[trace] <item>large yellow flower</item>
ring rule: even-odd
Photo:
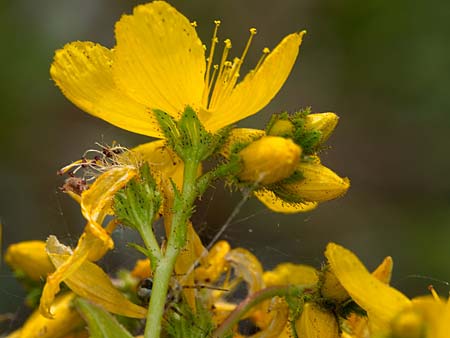
[[[266,48],[263,56],[255,68],[238,84],[240,70],[256,30],[251,28],[250,38],[241,56],[229,61],[228,56],[231,46],[230,40],[226,39],[223,53],[215,65],[214,54],[218,42],[217,29],[221,22],[217,21],[209,53],[205,58],[205,49],[196,32],[195,25],[165,1],[156,1],[135,7],[132,15],[124,15],[115,26],[116,45],[112,50],[91,42],[72,42],[56,52],[50,71],[52,77],[67,98],[83,110],[121,128],[141,134],[160,138],[164,137],[151,110],[159,109],[178,119],[187,105],[194,108],[205,127],[212,132],[256,113],[269,103],[278,92],[290,73],[297,56],[304,32],[287,35],[271,53]]]

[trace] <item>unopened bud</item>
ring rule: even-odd
[[[320,131],[321,135],[319,143],[323,143],[329,138],[336,126],[338,122],[339,117],[334,113],[328,112],[329,113],[324,113],[308,114],[305,118],[305,129],[311,131]]]
[[[347,191],[350,186],[350,182],[348,178],[342,178],[326,167],[318,163],[301,163],[296,167],[302,174],[303,178],[297,182],[286,184],[284,186],[285,191],[297,197],[306,201],[317,202],[322,202],[334,199],[340,197]]]
[[[39,241],[26,241],[24,242],[20,242],[9,246],[5,255],[5,261],[14,270],[23,272],[28,277],[33,280],[38,281],[46,278],[47,274],[52,273],[55,269],[48,256],[46,250],[46,246],[45,242]]]
[[[268,135],[275,136],[280,136],[284,137],[293,135],[295,127],[293,123],[291,121],[284,119],[278,119],[270,128],[267,133]]]
[[[319,338],[327,337],[328,338],[339,338],[339,327],[335,315],[331,311],[327,311],[323,309],[318,305],[314,303],[306,303],[303,308],[302,314],[295,324],[298,337]]]
[[[273,136],[264,136],[250,144],[238,153],[242,161],[242,169],[238,176],[242,181],[258,182],[265,185],[274,183],[290,176],[295,170],[299,161],[302,149],[290,139]]]
[[[322,271],[321,280],[322,284],[320,290],[323,297],[327,299],[337,303],[341,303],[350,298],[349,294],[343,287],[337,278],[335,274],[331,271],[329,267],[327,267]]]

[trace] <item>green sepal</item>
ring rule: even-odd
[[[212,320],[211,313],[201,305],[201,302],[197,302],[197,307],[195,313],[192,310],[188,304],[182,299],[181,302],[171,304],[171,305],[168,309],[168,315],[165,324],[168,337],[175,338],[206,338],[210,337],[215,327]]]
[[[148,163],[146,161],[141,167],[139,171],[139,176],[129,181],[127,185],[116,193],[113,206],[115,214],[120,222],[125,225],[135,229],[144,226],[151,226],[154,220],[156,214],[161,206],[162,198],[161,194],[158,189],[156,182],[152,177]]]
[[[146,244],[147,250],[140,247],[135,247],[141,252],[145,254],[154,264],[160,256],[160,249],[153,232],[152,225],[156,218],[162,203],[162,195],[159,190],[156,182],[151,174],[149,165],[146,161],[140,168],[139,172],[139,176],[131,179],[125,187],[117,192],[114,198],[113,208],[116,216],[121,223],[138,231]]]
[[[220,130],[215,134],[209,133],[204,127],[198,117],[194,109],[187,105],[178,122],[166,113],[160,110],[154,110],[155,115],[167,140],[169,145],[179,156],[185,162],[190,161],[201,162],[219,151],[222,146],[226,141],[232,127],[227,127]]]
[[[315,153],[320,149],[322,136],[322,132],[319,130],[310,130],[305,127],[306,122],[305,121],[306,117],[311,113],[311,108],[308,107],[292,114],[288,114],[287,112],[272,115],[271,119],[266,128],[266,134],[269,135],[291,138],[297,144],[302,147],[302,155],[311,155]],[[283,123],[289,124],[293,127],[284,126]]]
[[[101,308],[82,298],[76,298],[74,301],[75,306],[87,324],[89,329],[90,338],[102,338],[106,337],[111,338],[133,338],[133,336],[110,314]]]
[[[128,244],[127,242],[127,246],[133,248],[147,257],[151,257],[151,253],[150,250],[147,249],[138,244],[129,242]]]
[[[197,189],[200,195],[202,195],[212,182],[215,180],[225,177],[233,178],[238,174],[241,168],[241,161],[238,155],[233,154],[230,157],[229,161],[219,164],[217,167],[201,176],[197,181]]]

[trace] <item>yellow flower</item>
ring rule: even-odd
[[[382,331],[386,330],[395,316],[403,310],[411,306],[411,301],[400,292],[379,280],[367,271],[365,267],[353,253],[346,249],[334,243],[330,243],[327,247],[325,254],[331,269],[339,281],[342,286],[356,303],[367,312],[369,320],[369,324],[372,330]]]
[[[356,256],[348,250],[334,243],[329,243],[325,253],[332,270],[341,284],[357,304],[367,311],[368,317],[368,327],[359,327],[360,332],[369,332],[373,336],[378,335],[391,338],[446,338],[450,330],[450,299],[445,302],[441,300],[432,289],[433,297],[429,296],[418,297],[411,300],[397,290],[384,283],[390,276],[392,264],[388,262],[385,266],[370,274]],[[351,337],[364,337],[360,334],[356,334]]]
[[[339,338],[339,328],[335,316],[330,312],[323,309],[315,303],[306,303],[303,308],[303,310],[299,320],[296,321],[295,325],[298,337],[311,338]]]
[[[75,295],[72,293],[67,293],[56,298],[51,308],[52,312],[56,312],[57,314],[53,319],[49,319],[43,316],[37,310],[31,315],[20,329],[10,334],[7,338],[60,338],[64,337],[83,326],[83,320],[71,303]]]
[[[114,244],[110,236],[115,227],[114,221],[109,223],[107,227],[103,229],[103,223],[106,216],[112,213],[111,208],[112,200],[116,192],[120,189],[132,178],[136,175],[136,171],[133,167],[127,166],[113,168],[99,176],[91,187],[82,193],[80,201],[81,211],[87,222],[84,232],[80,238],[76,247],[71,254],[64,252],[67,256],[63,261],[59,260],[57,265],[52,259],[52,263],[56,266],[56,271],[47,277],[40,303],[40,310],[43,315],[48,317],[52,316],[50,309],[55,296],[59,291],[61,282],[65,281],[78,271],[87,261],[96,261],[102,257],[109,250],[113,248]],[[47,249],[51,259],[53,254],[59,254],[57,246],[53,246],[57,252]]]
[[[162,133],[151,110],[159,109],[178,119],[187,105],[194,108],[204,126],[213,132],[256,113],[268,104],[277,93],[287,78],[295,62],[304,32],[289,34],[270,54],[266,48],[263,57],[255,68],[239,83],[240,70],[256,30],[251,28],[250,38],[241,56],[229,61],[228,56],[231,46],[230,40],[224,40],[224,52],[215,65],[214,54],[218,43],[217,30],[221,22],[217,21],[209,54],[205,57],[205,49],[196,32],[195,25],[165,1],[155,1],[135,8],[132,15],[124,15],[115,26],[116,45],[112,50],[91,42],[72,42],[56,52],[50,73],[55,82],[67,98],[83,110],[121,128],[137,133],[162,138]]]
[[[44,280],[47,276],[47,275],[55,270],[45,250],[45,242],[39,241],[26,241],[10,245],[6,251],[5,258],[6,263],[14,269],[22,272],[29,278],[36,281]]]

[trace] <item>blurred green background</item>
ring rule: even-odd
[[[268,269],[285,260],[320,266],[326,242],[335,241],[353,250],[371,269],[387,255],[393,255],[395,263],[393,284],[411,296],[426,293],[430,283],[442,294],[448,294],[450,277],[450,158],[449,154],[450,114],[449,78],[450,72],[450,45],[449,2],[372,1],[266,0],[189,1],[173,0],[172,4],[192,20],[197,20],[200,39],[209,44],[214,20],[221,19],[220,38],[232,38],[234,55],[240,55],[248,36],[248,28],[257,27],[258,33],[248,57],[247,66],[256,63],[263,47],[274,47],[286,34],[303,29],[308,30],[299,58],[287,82],[275,99],[258,115],[241,122],[240,126],[263,127],[272,113],[312,106],[314,112],[334,111],[342,118],[329,143],[331,147],[322,154],[323,162],[340,174],[351,178],[352,186],[346,197],[322,205],[312,213],[293,215],[272,214],[254,199],[246,203],[223,236],[235,246],[245,246],[261,258]],[[73,40],[92,40],[109,47],[114,47],[113,25],[123,12],[130,13],[136,1],[100,0],[56,1],[2,0],[0,4],[0,103],[0,142],[2,152],[0,162],[0,215],[3,225],[3,252],[10,243],[34,239],[44,240],[50,234],[55,234],[67,244],[74,245],[84,225],[78,206],[58,190],[63,180],[55,171],[78,157],[96,141],[110,143],[114,140],[131,147],[148,139],[118,129],[79,110],[68,101],[51,82],[48,70],[55,50]],[[242,197],[241,193],[218,188],[210,191],[200,204],[194,220],[206,243],[225,221]],[[15,327],[24,311],[24,293],[4,263],[0,278],[0,313],[11,312],[15,320],[6,324]],[[132,266],[135,254],[125,246],[131,232],[120,229],[116,235],[117,247],[104,264],[108,271],[116,264]]]

